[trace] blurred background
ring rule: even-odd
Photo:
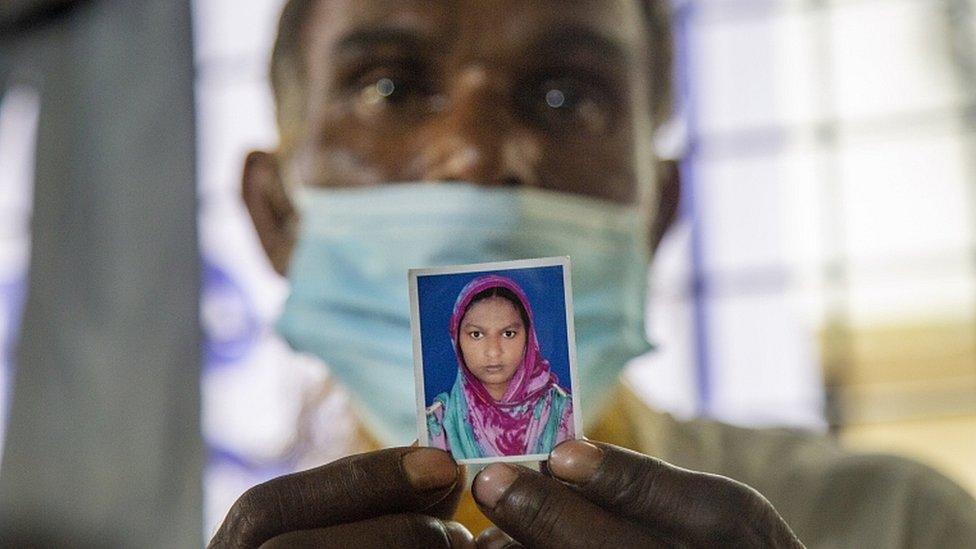
[[[855,449],[898,453],[925,461],[976,493],[976,59],[976,3],[971,0],[690,0],[674,2],[679,113],[658,140],[661,155],[681,159],[685,186],[681,220],[666,239],[650,273],[649,330],[660,351],[634,361],[626,375],[649,401],[681,417],[703,415],[745,426],[783,425],[825,431]],[[248,485],[345,452],[329,441],[349,428],[335,399],[321,399],[312,411],[304,403],[330,391],[329,375],[310,359],[293,355],[271,332],[287,290],[265,260],[239,196],[241,167],[247,150],[275,147],[276,138],[267,67],[281,0],[250,0],[246,10],[235,0],[196,0],[191,3],[196,151],[195,175],[200,287],[202,425],[205,441],[205,532],[209,532]],[[35,146],[43,85],[27,73],[27,77],[0,79],[0,371],[0,409],[6,414],[27,287]]]

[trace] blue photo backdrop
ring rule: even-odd
[[[563,266],[553,266],[448,274],[422,275],[417,278],[419,311],[426,406],[430,406],[435,396],[451,389],[455,380],[458,366],[449,329],[451,315],[457,298],[464,286],[473,279],[489,274],[494,274],[512,279],[521,287],[527,296],[532,309],[542,356],[550,362],[552,371],[558,378],[560,386],[572,392],[570,373]]]

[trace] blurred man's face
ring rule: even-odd
[[[303,184],[323,187],[368,185],[404,181],[466,181],[488,185],[521,185],[568,192],[624,203],[639,199],[638,186],[653,184],[654,168],[651,145],[652,124],[647,33],[637,0],[321,0],[313,10],[304,45],[307,72],[306,115],[296,141],[283,155],[283,174]]]

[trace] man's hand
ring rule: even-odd
[[[607,444],[568,440],[556,447],[549,456],[546,474],[507,464],[495,464],[486,468],[475,478],[473,489],[475,499],[485,514],[497,527],[486,530],[478,538],[479,547],[493,548],[526,546],[536,548],[595,547],[803,547],[788,526],[764,497],[748,486],[721,476],[690,471],[670,465],[660,460]]]
[[[461,525],[447,520],[454,514],[464,483],[465,473],[447,453],[437,449],[412,447],[391,449],[351,456],[314,469],[277,478],[249,489],[234,504],[210,544],[209,548],[268,547],[435,547],[453,548],[474,546],[471,534]]]

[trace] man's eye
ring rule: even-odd
[[[562,109],[573,108],[576,97],[563,86],[554,86],[546,90],[544,98],[546,105],[554,109]]]
[[[384,76],[377,78],[372,78],[362,83],[362,88],[360,94],[363,99],[370,102],[391,101],[395,101],[403,98],[412,91],[411,83],[405,80]]]
[[[549,130],[582,131],[598,135],[605,134],[610,128],[614,112],[614,102],[612,94],[607,92],[601,84],[589,82],[576,78],[545,79],[530,87],[522,100],[528,115],[537,123]]]
[[[398,86],[392,79],[386,77],[382,77],[374,85],[376,93],[383,97],[390,97],[400,88],[402,89],[402,85]]]
[[[425,80],[422,74],[416,73],[412,74],[404,72],[400,75],[393,71],[371,71],[357,80],[358,86],[358,97],[361,104],[367,106],[394,105],[411,101],[428,99],[432,92],[432,88]]]

